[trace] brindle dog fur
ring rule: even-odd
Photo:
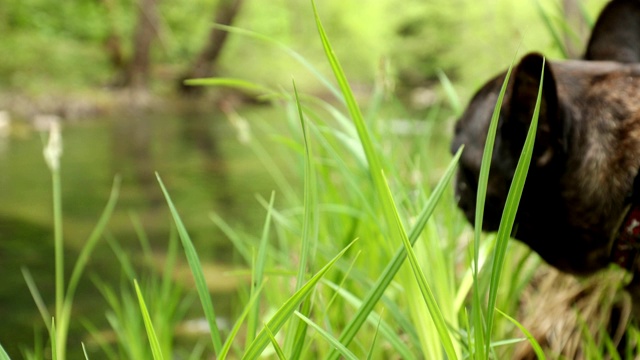
[[[640,169],[640,0],[614,0],[605,7],[596,23],[583,60],[561,61],[547,61],[543,69],[543,55],[527,54],[513,70],[501,109],[489,178],[483,227],[487,232],[497,230],[509,187],[531,120],[540,82],[541,70],[544,74],[541,107],[533,155],[514,226],[514,237],[528,245],[550,264],[565,272],[584,275],[606,268],[611,262],[612,241],[625,210],[625,200],[633,190],[634,180]],[[485,84],[473,97],[466,110],[456,124],[452,151],[465,144],[456,181],[458,204],[470,222],[474,223],[477,186],[482,155],[491,116],[505,77],[504,72]],[[630,291],[634,304],[640,308],[640,285],[633,285]],[[632,284],[640,284],[637,278]]]

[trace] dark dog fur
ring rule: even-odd
[[[640,2],[636,0],[614,0],[605,7],[601,13],[595,25],[584,56],[584,60],[604,60],[631,63],[640,62]]]
[[[614,0],[605,7],[594,28],[584,60],[568,61],[547,61],[545,66],[542,100],[533,157],[517,214],[514,237],[528,245],[550,264],[566,272],[577,274],[589,274],[609,266],[613,236],[624,213],[625,199],[632,191],[634,180],[640,168],[640,0]],[[543,63],[543,55],[529,54],[514,68],[501,110],[490,173],[483,228],[488,231],[497,230],[507,194],[531,119],[536,100]],[[456,182],[456,192],[460,207],[470,222],[474,223],[477,186],[482,154],[490,120],[505,74],[501,73],[486,84],[475,94],[456,126],[452,150],[465,145]],[[636,294],[631,290],[634,303],[640,305],[640,289]]]

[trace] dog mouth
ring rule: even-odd
[[[462,210],[466,218],[472,226],[476,226],[476,214],[477,190],[471,188],[467,182],[461,179],[459,179],[456,184],[455,199],[458,208]],[[482,230],[489,232],[497,231],[499,227],[501,219],[501,207],[496,205],[501,202],[496,198],[488,194],[484,206],[482,225]]]

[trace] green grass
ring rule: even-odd
[[[266,354],[269,358],[384,359],[398,355],[404,359],[510,359],[517,345],[528,340],[538,358],[545,358],[545,351],[519,317],[520,296],[540,261],[509,239],[531,157],[539,107],[539,99],[509,193],[498,234],[487,236],[480,231],[493,146],[498,124],[498,113],[506,87],[502,88],[491,122],[480,175],[475,231],[470,229],[454,205],[451,182],[463,149],[450,157],[430,143],[445,135],[443,118],[462,111],[453,85],[443,73],[439,78],[453,108],[439,107],[427,134],[406,136],[389,131],[389,121],[378,115],[388,105],[385,90],[378,89],[364,106],[356,98],[312,0],[319,40],[334,78],[327,77],[292,49],[284,52],[306,66],[335,99],[329,101],[298,93],[295,81],[290,91],[272,89],[245,79],[193,79],[189,84],[248,88],[275,101],[283,110],[289,133],[275,133],[270,124],[261,124],[261,130],[273,135],[273,143],[264,144],[253,138],[248,144],[279,186],[267,200],[258,196],[256,203],[245,206],[262,206],[266,214],[262,228],[247,231],[230,227],[222,214],[211,214],[212,226],[218,226],[236,248],[241,273],[252,279],[238,290],[241,302],[229,317],[231,327],[218,327],[221,314],[217,312],[205,278],[204,255],[198,252],[160,174],[157,178],[175,224],[161,275],[152,265],[152,249],[136,216],[131,217],[144,255],[144,270],[105,228],[116,201],[119,183],[116,179],[110,200],[79,257],[68,281],[62,271],[62,231],[59,168],[51,165],[54,200],[56,279],[55,313],[51,316],[27,269],[24,276],[49,331],[51,358],[67,358],[67,333],[72,317],[73,296],[98,239],[106,239],[121,265],[122,282],[114,286],[94,277],[94,282],[110,306],[106,316],[116,343],[110,343],[96,325],[84,323],[99,349],[95,354],[79,348],[85,358],[159,359],[188,351],[187,359],[204,357],[256,359]],[[189,311],[203,317],[211,330],[198,346],[186,349],[177,342],[176,328]],[[588,358],[600,358],[614,349],[610,339],[581,326]],[[181,245],[196,286],[191,297],[172,279]],[[288,162],[298,169],[302,187],[274,163],[270,149],[276,145],[285,148]],[[268,39],[262,39],[282,49],[283,45]],[[9,358],[0,346],[0,360]],[[506,268],[511,269],[511,279],[505,279]],[[256,38],[261,37],[248,31],[244,34]],[[195,298],[200,306],[190,306]],[[239,34],[243,30],[226,28]]]

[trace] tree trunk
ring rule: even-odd
[[[111,65],[115,73],[114,77],[110,85],[116,87],[123,87],[126,76],[126,62],[123,53],[123,47],[122,40],[117,28],[115,18],[115,7],[114,0],[102,0],[107,16],[108,28],[108,34],[104,41],[103,45],[108,56],[110,65]]]
[[[202,93],[202,88],[184,85],[184,79],[209,77],[213,76],[216,62],[220,55],[228,37],[229,32],[213,27],[210,32],[206,44],[189,69],[180,77],[178,86],[181,93],[185,95],[198,95]],[[242,4],[243,0],[221,0],[216,10],[215,23],[226,25],[231,25],[239,12]]]
[[[157,0],[140,0],[138,4],[139,6],[138,21],[133,43],[134,49],[133,57],[129,63],[126,80],[126,85],[136,91],[147,91],[150,74],[150,53],[152,43],[157,34],[158,15],[157,12]]]

